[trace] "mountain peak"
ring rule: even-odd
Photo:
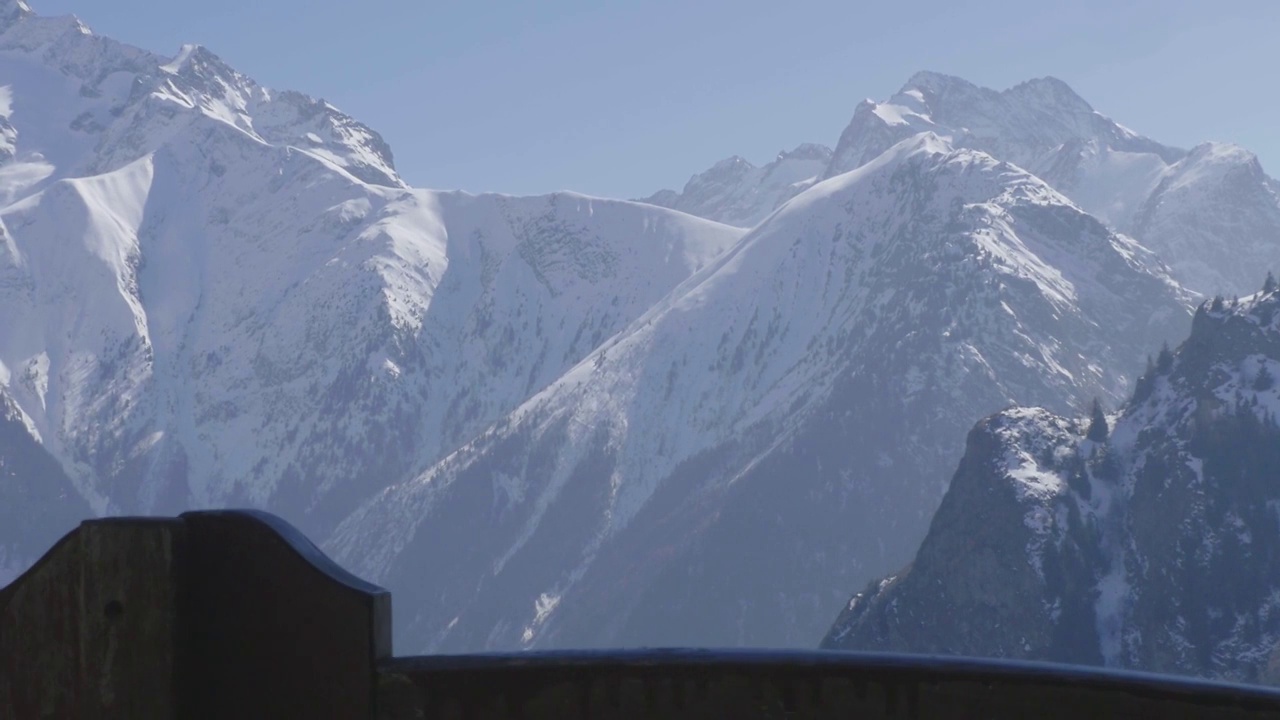
[[[121,167],[148,153],[172,136],[165,127],[175,112],[202,114],[274,146],[298,148],[321,160],[337,166],[364,182],[390,187],[406,187],[395,171],[391,150],[380,135],[324,101],[295,92],[271,90],[235,70],[211,50],[196,44],[183,45],[174,56],[164,57],[90,32],[78,19],[70,15],[48,18],[35,15],[24,0],[0,0],[0,48],[25,54],[35,63],[50,66],[84,84],[81,98],[93,98],[104,92],[102,82],[117,73],[128,73],[149,92],[134,92],[126,105],[112,110],[112,120],[102,119],[98,131],[108,134],[86,166],[95,172]]]
[[[1056,92],[1063,92],[1068,93],[1074,96],[1078,96],[1068,83],[1054,76],[1044,76],[1042,77],[1029,79],[1022,82],[1010,89],[1012,91],[1022,88],[1043,88],[1050,89]]]
[[[0,15],[8,15],[18,13],[25,15],[30,15],[34,13],[29,4],[23,0],[0,0]]]
[[[28,50],[45,42],[51,41],[67,33],[73,33],[90,37],[94,33],[80,18],[73,14],[67,14],[55,16],[39,16],[25,0],[0,0],[0,33],[7,33],[27,21],[24,31],[23,49]]]
[[[796,160],[818,160],[824,162],[828,162],[832,154],[832,150],[824,145],[813,143],[803,143],[789,151],[780,151],[776,159],[779,160],[791,159]]]
[[[899,92],[904,93],[914,90],[919,90],[936,93],[953,88],[977,89],[976,85],[962,78],[933,71],[921,71],[912,75],[903,86]]]
[[[1021,102],[1038,106],[1067,108],[1080,113],[1093,113],[1093,107],[1077,93],[1065,82],[1055,77],[1047,76],[1025,81],[1001,93]]]
[[[945,162],[946,158],[965,150],[959,150],[952,145],[948,138],[939,135],[932,131],[923,131],[902,140],[862,167],[869,169],[900,163],[918,157],[940,158],[939,162]],[[983,158],[988,157],[979,153],[972,153],[976,156]]]
[[[5,30],[13,24],[21,20],[34,15],[34,13],[29,5],[23,0],[0,0],[0,30]]]
[[[170,62],[160,66],[160,70],[172,74],[178,74],[194,60],[198,60],[200,54],[208,52],[201,46],[197,44],[184,44]]]
[[[1200,179],[1207,175],[1224,176],[1243,172],[1247,176],[1253,176],[1257,182],[1265,181],[1265,174],[1256,154],[1236,144],[1220,142],[1205,142],[1192,148],[1179,165],[1183,170],[1182,176],[1167,186],[1171,188],[1188,184],[1193,180]]]
[[[1233,143],[1210,141],[1195,146],[1188,153],[1188,160],[1234,163],[1247,163],[1254,162],[1258,159],[1255,154],[1240,146]]]
[[[1093,142],[1097,147],[1156,155],[1161,163],[1175,162],[1183,153],[1140,136],[1099,114],[1064,81],[1053,77],[1036,78],[999,91],[972,83],[959,77],[924,70],[911,76],[900,91],[884,102],[868,101],[860,102],[842,136],[824,177],[833,177],[866,163],[905,137],[926,130],[935,130],[957,146],[974,147],[1037,173],[1075,145]]]
[[[256,86],[256,82],[244,76],[224,61],[215,53],[200,44],[184,44],[179,51],[170,61],[159,66],[160,71],[173,75],[183,75],[203,78],[208,81],[218,77],[225,82],[238,85],[245,83]]]
[[[755,166],[743,157],[734,155],[717,162],[710,170],[718,172],[730,171],[741,172],[746,170],[755,169]]]

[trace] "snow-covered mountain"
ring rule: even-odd
[[[261,145],[292,146],[324,160],[371,184],[404,187],[393,167],[390,151],[379,135],[329,105],[296,93],[270,91],[231,69],[210,52],[197,46],[185,46],[174,58],[164,58],[92,33],[74,16],[48,18],[35,15],[23,0],[6,0],[0,4],[0,55],[4,56],[5,93],[0,112],[5,118],[7,155],[16,156],[18,168],[7,171],[4,191],[12,198],[33,186],[67,177],[102,174],[119,169],[186,132],[199,131],[212,119],[235,129]]]
[[[1189,339],[1175,352],[1163,351],[1138,383],[1133,397],[1116,416],[1079,420],[1036,409],[1014,408],[982,421],[970,434],[967,451],[915,560],[897,575],[871,584],[848,604],[825,641],[826,647],[995,656],[1078,662],[1249,681],[1280,682],[1280,515],[1280,425],[1280,291],[1270,282],[1264,292],[1233,303],[1218,298],[1197,311]]]
[[[94,35],[73,18],[41,18],[17,1],[0,10],[0,95],[7,155],[0,171],[0,377],[37,432],[97,512],[170,512],[184,507],[247,504],[271,508],[320,533],[367,495],[424,467],[552,381],[739,238],[742,231],[648,205],[563,194],[537,198],[474,197],[407,189],[396,175],[389,152],[379,136],[321,101],[262,88],[198,47],[166,59]]]
[[[1207,143],[1187,152],[1141,136],[1096,111],[1060,79],[1038,78],[1001,91],[980,87],[959,78],[931,72],[917,73],[889,100],[860,102],[818,179],[835,177],[871,161],[896,143],[925,131],[940,135],[956,146],[980,150],[1030,171],[1115,230],[1130,235],[1161,255],[1181,285],[1203,294],[1247,294],[1256,284],[1256,268],[1280,265],[1280,185],[1265,174],[1254,155],[1229,144]],[[757,191],[763,171],[733,158],[692,179],[682,195],[665,190],[646,201],[738,225],[742,219],[761,219],[792,195]]]
[[[670,208],[738,227],[753,227],[786,201],[814,184],[831,162],[832,151],[823,145],[803,144],[789,152],[780,152],[775,160],[762,167],[757,167],[741,157],[735,156],[721,161],[706,171],[691,178],[681,192],[662,190],[647,198],[643,202]]]
[[[973,417],[1016,402],[1035,401],[1065,410],[1094,396],[1121,398],[1152,341],[1182,332],[1187,316],[1184,297],[1145,250],[1106,228],[1024,170],[926,134],[903,141],[875,160],[804,192],[568,373],[469,444],[411,482],[392,487],[346,520],[328,546],[342,562],[396,590],[400,638],[412,649],[444,650],[617,644],[802,645],[815,643],[844,598],[840,584],[898,566],[922,536]]]
[[[1034,79],[999,93],[950,76],[927,72],[915,74],[888,102],[863,101],[842,135],[824,177],[832,177],[866,162],[903,138],[928,130],[948,138],[957,146],[979,149],[1031,171],[1117,231],[1129,234],[1159,253],[1182,285],[1203,294],[1245,294],[1255,288],[1257,268],[1280,264],[1280,204],[1275,181],[1266,176],[1254,156],[1234,146],[1210,143],[1188,152],[1145,138],[1099,113],[1062,81],[1052,78]]]
[[[1115,170],[1108,163],[1121,158],[1109,158],[1095,167],[1069,164],[1087,149],[1105,154],[1122,153],[1130,164],[1176,163],[1185,153],[1143,137],[1100,114],[1063,82],[1052,77],[1031,80],[1004,91],[982,88],[959,78],[923,71],[910,78],[900,91],[886,102],[862,101],[842,135],[824,177],[834,176],[865,163],[896,142],[920,132],[933,132],[948,137],[956,146],[978,149],[1021,166],[1068,191],[1072,185],[1097,182],[1092,173],[1109,174]],[[1116,197],[1111,205],[1080,203],[1085,209],[1115,225],[1124,226],[1125,212],[1133,212],[1132,203]],[[1141,185],[1136,176],[1124,185]]]

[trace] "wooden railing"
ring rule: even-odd
[[[391,657],[390,594],[343,571],[296,530],[274,516],[254,511],[192,512],[175,519],[106,519],[85,522],[14,583],[0,591],[0,719],[296,718],[300,719],[523,718],[1086,718],[1280,718],[1280,694],[1270,689],[1059,666],[941,658],[834,653],[670,650],[413,657]]]

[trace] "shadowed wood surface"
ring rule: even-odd
[[[457,720],[783,718],[1211,718],[1280,718],[1280,692],[1265,688],[1075,667],[948,658],[840,653],[688,650],[534,653],[392,658],[389,594],[339,568],[295,529],[273,516],[251,510],[187,513],[178,519],[110,519],[85,522],[0,595],[0,720],[48,718],[306,718],[310,720],[408,720],[445,718]]]

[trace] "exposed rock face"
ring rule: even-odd
[[[1012,409],[982,421],[971,433],[963,461],[913,563],[896,576],[874,583],[853,598],[824,641],[824,647],[966,654],[1090,663],[1254,682],[1276,682],[1280,634],[1280,382],[1280,294],[1273,289],[1234,304],[1217,299],[1198,310],[1189,339],[1174,353],[1162,350],[1101,443],[1087,439],[1087,423],[1058,417],[1042,410]]]

